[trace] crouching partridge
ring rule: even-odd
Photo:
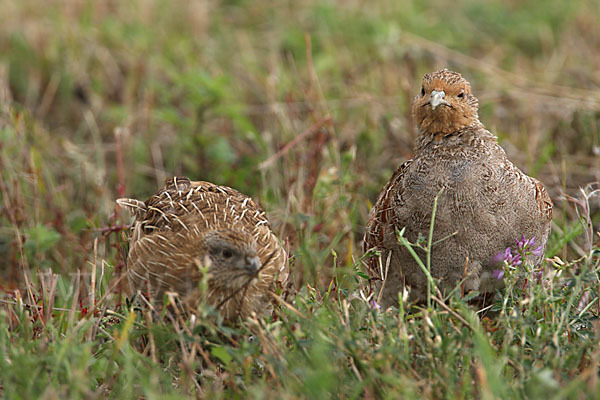
[[[226,320],[245,318],[253,312],[260,314],[270,306],[269,292],[277,282],[284,283],[288,275],[286,253],[271,230],[264,211],[249,197],[231,188],[201,181],[191,181],[187,178],[175,177],[167,181],[165,186],[144,202],[133,199],[118,199],[117,203],[126,208],[135,216],[130,232],[127,271],[131,295],[138,293],[162,302],[163,295],[169,291],[176,293],[186,308],[193,309],[199,300],[204,299],[216,308]],[[207,289],[202,294],[199,285],[204,272],[208,271]]]

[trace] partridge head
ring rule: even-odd
[[[478,100],[471,92],[471,85],[458,73],[446,69],[424,75],[420,92],[414,100],[412,108],[415,119],[421,134],[429,136],[450,134],[462,128],[478,122]]]

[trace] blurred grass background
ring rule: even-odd
[[[38,273],[50,271],[66,276],[95,266],[110,275],[123,267],[123,236],[117,232],[130,218],[115,208],[115,198],[125,196],[146,199],[170,176],[181,175],[231,186],[258,199],[267,211],[276,232],[290,250],[296,291],[306,287],[326,291],[332,277],[345,281],[348,294],[356,289],[356,260],[362,255],[360,242],[370,205],[397,166],[410,157],[416,133],[409,108],[424,73],[444,67],[463,73],[480,101],[480,117],[519,167],[542,180],[555,201],[555,218],[548,256],[585,257],[596,238],[586,238],[575,207],[564,202],[563,194],[577,196],[579,187],[600,179],[600,8],[595,0],[484,1],[312,1],[165,1],[2,0],[0,6],[0,285],[9,294],[24,287],[24,271],[33,286],[44,284]],[[600,201],[591,197],[588,213],[597,230]],[[72,308],[75,301],[67,295],[57,307]],[[99,291],[107,291],[108,282],[99,281]],[[80,294],[85,306],[90,295]]]

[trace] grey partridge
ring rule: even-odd
[[[167,181],[165,186],[144,202],[133,199],[118,199],[117,203],[126,208],[134,215],[134,221],[130,231],[127,273],[131,294],[139,292],[158,300],[159,305],[166,291],[175,292],[187,309],[193,309],[201,298],[218,309],[224,319],[231,321],[239,317],[244,318],[254,312],[260,314],[270,306],[269,292],[276,282],[284,283],[288,275],[286,253],[271,230],[270,225],[262,208],[249,197],[231,188],[202,181],[191,181],[187,178],[175,177]],[[203,294],[199,286],[203,276],[203,266],[208,273],[207,286]]]
[[[413,100],[412,110],[419,132],[414,151],[414,157],[400,166],[383,189],[370,213],[364,238],[364,252],[374,248],[380,252],[380,258],[369,258],[368,266],[375,297],[383,307],[398,305],[398,294],[406,286],[410,287],[409,299],[418,302],[425,301],[427,294],[427,281],[426,276],[406,247],[399,243],[397,232],[405,228],[403,236],[412,243],[428,237],[435,197],[439,194],[435,218],[430,265],[430,275],[440,281],[442,288],[453,288],[461,281],[465,289],[488,293],[502,287],[503,283],[493,273],[498,264],[497,256],[510,247],[515,248],[515,240],[523,237],[535,240],[539,255],[530,260],[535,264],[540,264],[550,230],[553,204],[543,185],[537,180],[524,174],[509,160],[497,141],[497,137],[485,129],[478,116],[478,100],[471,92],[471,85],[458,73],[445,69],[424,75],[420,92]],[[424,252],[417,248],[417,254],[425,261]]]

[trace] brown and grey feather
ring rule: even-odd
[[[552,216],[552,201],[541,183],[535,179],[526,175],[510,162],[497,142],[497,138],[482,125],[477,114],[478,101],[471,93],[471,85],[459,74],[445,69],[424,75],[421,93],[413,100],[413,114],[419,130],[414,158],[402,164],[382,190],[370,214],[364,237],[364,252],[374,249],[382,253],[380,258],[371,258],[368,265],[375,296],[386,306],[397,304],[398,294],[406,285],[410,287],[412,300],[424,301],[427,285],[425,275],[407,249],[398,243],[396,232],[405,228],[405,237],[413,243],[428,235],[435,196],[443,189],[439,198],[433,239],[435,244],[431,256],[431,274],[442,282],[443,286],[452,288],[464,279],[466,289],[488,292],[502,286],[502,282],[492,277],[492,270],[498,267],[494,257],[507,248],[515,246],[515,239],[535,237],[537,243],[545,248]],[[387,276],[383,271],[382,264],[387,264]],[[542,262],[539,256],[533,263]]]
[[[284,284],[288,276],[286,254],[273,232],[262,208],[249,197],[231,188],[202,181],[191,181],[183,176],[168,179],[164,187],[144,202],[131,199],[118,199],[118,203],[130,210],[135,218],[130,233],[127,272],[131,293],[140,292],[160,301],[167,291],[175,292],[186,306],[192,308],[202,299],[218,308],[224,318],[230,320],[240,317],[244,318],[253,312],[260,313],[268,309],[270,303],[269,292],[277,282]],[[199,284],[203,275],[201,266],[208,266],[208,290],[204,293],[200,293]],[[244,263],[253,266],[245,268]]]

